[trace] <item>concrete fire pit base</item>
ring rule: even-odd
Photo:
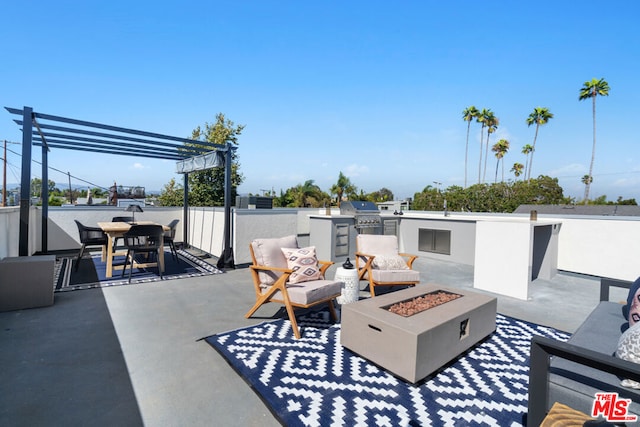
[[[460,289],[455,289],[434,285],[419,285],[412,288],[390,293],[343,306],[341,322],[341,345],[407,381],[416,383],[437,370],[495,331],[497,298]],[[390,305],[435,291],[443,291],[461,295],[461,297],[413,315],[406,317],[387,311]]]

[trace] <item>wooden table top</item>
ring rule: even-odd
[[[105,232],[125,232],[129,230],[132,225],[162,225],[152,221],[136,221],[135,223],[119,222],[112,222],[98,222],[97,225]],[[167,231],[171,228],[163,224],[163,230]]]

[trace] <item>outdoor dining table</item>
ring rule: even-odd
[[[125,222],[98,222],[97,225],[104,231],[108,238],[107,240],[106,267],[106,277],[108,278],[112,277],[114,269],[121,269],[124,267],[119,265],[114,267],[113,260],[115,256],[126,255],[126,252],[121,251],[116,252],[113,244],[116,238],[121,237],[130,229],[133,224]],[[164,272],[164,252],[162,249],[158,256],[158,262],[160,271]],[[161,225],[151,221],[136,221],[135,225]],[[134,266],[139,267],[144,267],[150,265],[136,262],[135,261]],[[170,230],[168,226],[162,225],[164,232]]]

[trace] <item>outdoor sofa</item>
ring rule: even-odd
[[[538,336],[533,337],[531,344],[529,382],[529,402],[527,422],[528,426],[538,426],[554,403],[558,402],[591,416],[595,395],[599,392],[617,392],[620,398],[633,400],[628,407],[629,415],[640,415],[640,390],[621,386],[621,379],[640,381],[640,365],[614,356],[623,331],[627,329],[628,322],[623,313],[624,303],[609,301],[609,291],[611,286],[631,289],[633,282],[601,278],[600,302],[566,343]]]

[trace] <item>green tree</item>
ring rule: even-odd
[[[414,198],[413,208],[417,210],[441,210],[444,198],[446,198],[449,210],[454,211],[485,212],[512,212],[522,204],[556,204],[565,202],[562,189],[559,185],[557,179],[546,176],[541,176],[536,179],[532,179],[528,181],[504,182],[492,184],[475,184],[467,188],[452,186],[441,193],[435,188],[428,186],[420,193],[415,193]]]
[[[390,201],[394,200],[394,195],[392,191],[384,187],[376,191],[367,194],[366,199],[373,202],[383,202]]]
[[[304,183],[298,185],[288,190],[290,194],[289,198],[292,201],[286,206],[291,207],[322,207],[330,203],[330,196],[322,191],[319,186],[316,185],[313,180],[308,180]]]
[[[341,172],[339,174],[338,180],[330,189],[330,193],[337,195],[337,205],[339,206],[344,196],[348,197],[357,193],[357,187],[351,183],[350,179]]]
[[[42,193],[42,180],[39,178],[33,178],[30,183],[30,192],[31,196],[36,197],[40,197]],[[51,193],[55,190],[55,182],[51,180],[48,180],[48,192]]]
[[[492,150],[495,154],[496,160],[497,158],[494,182],[497,182],[498,168],[499,164],[502,163],[502,180],[504,183],[504,163],[503,158],[508,153],[510,146],[509,141],[505,139],[501,139],[492,146]]]
[[[61,206],[62,204],[62,200],[52,194],[50,194],[48,200],[48,205],[51,206]]]
[[[189,173],[189,205],[194,206],[222,206],[224,202],[224,167],[218,167],[207,170]],[[238,138],[244,129],[244,125],[236,125],[231,121],[225,118],[224,114],[220,113],[216,115],[216,122],[212,124],[206,123],[203,130],[199,125],[192,133],[192,139],[202,141],[204,144],[194,144],[203,147],[210,148],[209,143],[224,145],[229,142],[234,146],[238,146]],[[240,166],[237,160],[235,149],[232,154],[231,177],[232,186],[231,193],[232,202],[237,197],[237,188],[245,179],[239,171]]]
[[[595,156],[596,140],[596,96],[608,96],[610,88],[608,83],[602,78],[598,80],[594,78],[591,80],[585,82],[580,90],[579,97],[580,101],[588,99],[592,99],[593,132],[593,139],[591,160],[588,175],[591,179],[586,182],[584,200],[587,201],[589,197],[590,186],[593,178],[593,169]]]
[[[524,169],[524,165],[520,163],[516,162],[517,163],[514,163],[511,169],[511,172],[513,172],[516,178],[516,179],[522,175]]]
[[[622,196],[619,196],[616,203],[619,205],[632,205],[637,206],[637,202],[636,202],[635,198],[627,199],[622,199]]]
[[[465,147],[465,168],[464,187],[468,186],[467,185],[468,160],[468,154],[469,138],[471,121],[478,117],[479,112],[477,108],[473,105],[463,110],[463,120],[467,122],[466,146]]]
[[[176,183],[175,179],[172,178],[169,183],[165,185],[158,197],[158,201],[161,206],[184,206],[184,187]]]
[[[444,200],[442,193],[438,188],[428,185],[419,193],[415,193],[413,203],[413,209],[419,210],[432,211],[438,211],[443,210]]]
[[[553,114],[549,110],[548,108],[539,107],[535,107],[533,111],[526,120],[527,126],[536,125],[536,128],[531,153],[529,160],[529,164],[527,168],[528,174],[528,179],[530,179],[531,175],[533,156],[535,149],[539,128],[542,125],[546,124],[549,120],[553,118]]]

